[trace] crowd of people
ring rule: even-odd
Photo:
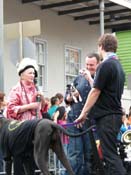
[[[116,36],[109,34],[103,34],[98,41],[98,53],[92,53],[87,55],[85,59],[85,68],[81,69],[79,74],[72,83],[76,90],[69,93],[69,89],[66,90],[65,94],[59,93],[54,94],[51,98],[44,97],[43,93],[39,92],[35,80],[38,75],[38,66],[35,60],[28,58],[22,59],[17,68],[17,72],[19,76],[19,81],[11,90],[7,98],[7,103],[1,104],[0,102],[0,115],[4,116],[10,119],[20,120],[18,121],[29,120],[47,118],[54,121],[56,123],[62,125],[69,123],[77,122],[78,124],[67,128],[69,132],[78,133],[84,131],[87,127],[86,119],[88,118],[91,122],[96,124],[96,131],[94,134],[100,141],[101,148],[106,169],[105,175],[126,175],[126,170],[117,152],[117,147],[118,137],[121,137],[119,133],[120,129],[123,132],[123,125],[126,131],[131,125],[131,110],[130,108],[128,118],[123,116],[123,124],[122,126],[122,120],[123,112],[121,102],[121,97],[124,89],[125,75],[116,53],[118,45]],[[65,152],[74,172],[75,175],[91,175],[92,173],[91,164],[92,146],[90,142],[90,138],[88,133],[75,138],[62,135],[61,138]],[[17,168],[14,164],[14,171],[19,172],[19,175],[24,175],[24,167],[20,164],[17,163]],[[3,100],[5,94],[1,91],[0,98]],[[65,169],[60,175],[68,175]],[[3,171],[1,161],[0,162],[0,170]],[[33,164],[34,160],[32,160],[32,165],[37,168],[35,164]],[[2,154],[0,149],[0,157],[2,160]],[[67,107],[71,107],[69,111],[66,110]],[[76,98],[77,102],[73,99]],[[32,167],[33,171],[34,167]]]

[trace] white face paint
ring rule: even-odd
[[[29,83],[33,83],[34,82],[35,74],[35,70],[33,68],[30,68],[26,69],[23,73],[22,71],[20,78],[21,76],[21,79]]]

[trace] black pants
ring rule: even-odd
[[[96,120],[96,124],[99,137],[100,137],[100,141],[102,148],[102,150],[104,158],[106,165],[106,175],[126,175],[126,171],[123,165],[122,161],[117,152],[117,136],[121,126],[122,122],[121,116],[119,115],[113,114],[115,115],[110,115]]]

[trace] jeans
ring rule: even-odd
[[[60,175],[66,175],[67,174],[66,170],[60,162],[60,168],[63,170],[60,171]],[[67,156],[68,147],[68,144],[63,144],[64,151]]]
[[[109,115],[105,117],[101,118],[96,121],[98,135],[99,135],[101,145],[104,158],[105,164],[106,162],[106,175],[126,175],[126,171],[124,167],[121,159],[117,152],[117,136],[121,126],[122,122],[121,116],[116,114],[112,115]]]
[[[70,163],[75,174],[76,175],[90,175],[91,170],[90,169],[91,166],[90,165],[91,148],[89,137],[89,135],[87,134],[84,135],[79,137],[71,137],[69,138],[68,153],[68,159]],[[82,130],[75,127],[75,126],[70,128],[69,131],[70,132],[75,133],[75,134],[80,132],[86,128],[86,124],[82,129]]]

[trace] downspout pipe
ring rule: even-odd
[[[100,14],[100,35],[103,35],[104,33],[104,0],[99,0],[99,4]]]
[[[4,51],[3,46],[3,0],[0,0],[0,91],[3,91],[4,93],[4,62],[3,64],[4,60],[3,55],[4,52],[3,49]]]

